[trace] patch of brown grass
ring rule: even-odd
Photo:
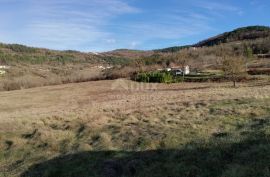
[[[15,66],[12,70],[8,71],[8,74],[0,79],[0,91],[7,91],[25,89],[36,87],[39,87],[51,85],[57,85],[71,83],[85,82],[90,81],[101,80],[105,78],[101,70],[94,68],[90,68],[84,67],[82,68],[78,67],[64,68],[36,67],[36,66],[32,68],[28,65],[29,69],[18,67]]]
[[[154,90],[145,89],[148,84],[143,84],[139,90],[126,90],[120,87],[114,90],[110,86],[116,81],[99,81],[95,82],[61,85],[0,93],[0,167],[0,171],[7,176],[18,176],[30,166],[58,156],[85,151],[100,151],[115,150],[138,151],[162,149],[177,149],[184,146],[190,142],[200,139],[207,141],[214,136],[216,137],[234,133],[237,138],[240,133],[237,127],[252,120],[256,117],[263,117],[269,114],[269,86],[262,86],[250,87],[245,84],[239,85],[239,89],[231,88],[229,83],[216,84],[212,83],[189,83],[166,85],[168,84],[157,84]],[[124,81],[128,84],[139,84],[129,81]]]

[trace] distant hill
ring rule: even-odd
[[[131,55],[131,56],[144,53],[147,51],[140,50],[124,49],[118,49],[111,51],[102,53],[105,55],[122,55],[120,56],[125,55]]]
[[[135,59],[144,58],[150,57],[158,53],[173,53],[185,49],[192,47],[208,47],[225,43],[239,42],[248,40],[253,41],[270,37],[270,27],[264,26],[249,26],[236,29],[230,32],[226,32],[217,36],[201,41],[194,45],[177,46],[154,50],[145,51],[141,50],[119,49],[112,51],[105,52],[96,54],[94,53],[84,53],[82,52],[69,50],[65,51],[61,51],[38,48],[23,46],[25,45],[13,44],[6,44],[0,43],[0,63],[8,63],[12,61],[16,62],[21,61],[21,62],[40,63],[47,63],[56,62],[61,63],[68,62],[97,63],[120,64],[125,64],[130,62]],[[267,45],[258,45],[256,46],[252,46],[254,50],[254,53],[268,53],[269,50]]]
[[[115,50],[107,52],[102,53],[103,56],[112,57],[122,58],[131,59],[137,59],[141,57],[146,57],[151,55],[154,54],[154,51],[147,51],[139,50],[123,49],[118,49],[116,50]]]
[[[218,44],[231,42],[247,40],[252,40],[260,38],[265,38],[270,36],[270,27],[264,26],[248,26],[250,27],[245,27],[236,29],[230,32],[226,32],[217,36],[204,40],[194,45],[196,47],[211,46],[218,45]]]
[[[42,86],[69,83],[83,82],[87,81],[103,79],[113,79],[133,76],[133,74],[139,70],[151,70],[160,68],[179,63],[179,59],[182,59],[194,68],[199,69],[205,68],[216,69],[218,68],[220,56],[233,56],[238,55],[244,57],[252,52],[252,55],[268,56],[270,53],[270,28],[263,26],[251,26],[249,27],[239,28],[230,32],[227,32],[200,42],[194,45],[181,46],[177,46],[161,49],[145,51],[141,50],[120,49],[112,51],[99,53],[88,53],[70,50],[63,51],[32,47],[16,44],[6,44],[0,43],[0,65],[11,66],[0,77],[0,90],[12,90]],[[269,59],[261,60],[251,61],[257,65],[248,65],[258,68],[269,68],[270,64]],[[103,70],[103,68],[111,68],[110,66],[114,66],[110,70]]]
[[[193,46],[190,45],[186,45],[184,46],[180,46],[168,47],[168,48],[153,50],[156,52],[160,52],[164,53],[171,52],[177,52],[183,49],[188,48]]]
[[[28,46],[17,44],[6,44],[0,43],[0,64],[11,64],[23,62],[23,63],[36,64],[55,64],[72,63],[76,62],[77,63],[100,63],[105,61],[100,57],[92,53],[86,53],[75,51],[69,50],[63,51],[53,50],[41,48],[28,47]]]
[[[256,39],[270,37],[270,27],[264,26],[247,26],[249,27],[244,27],[236,29],[230,32],[226,32],[222,34],[215,36],[199,42],[198,43],[193,45],[177,46],[154,50],[153,51],[157,52],[166,53],[170,53],[177,52],[183,49],[185,49],[191,47],[208,47],[225,43],[240,41],[249,40],[254,40]]]

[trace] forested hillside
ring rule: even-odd
[[[219,69],[221,64],[222,58],[227,57],[245,58],[250,68],[270,68],[270,60],[258,58],[258,55],[270,53],[270,28],[262,26],[251,26],[234,30],[203,41],[195,45],[175,47],[149,51],[132,50],[124,49],[101,53],[87,53],[76,51],[60,51],[45,49],[29,47],[23,45],[13,44],[0,44],[0,65],[8,66],[11,68],[2,72],[0,79],[0,90],[10,90],[57,84],[80,82],[103,79],[111,79],[131,77],[136,73],[144,71],[151,71],[167,67],[174,66],[190,65],[192,70]]]
[[[193,46],[198,47],[209,46],[218,45],[218,44],[231,42],[247,40],[252,40],[260,38],[265,38],[270,36],[270,28],[265,26],[251,26],[247,27],[239,28],[230,32],[227,32],[217,36],[204,40],[200,42]]]

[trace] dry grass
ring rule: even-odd
[[[68,65],[59,67],[55,67],[46,65],[28,65],[24,66],[18,65],[12,66],[11,69],[7,70],[7,74],[0,78],[0,91],[7,91],[25,89],[36,87],[39,87],[51,85],[57,85],[69,83],[74,83],[90,81],[99,80],[104,79],[104,75],[102,70],[95,67],[95,65],[84,65],[77,64],[73,65]]]
[[[146,84],[141,84],[125,80],[118,80],[114,81],[103,81],[53,86],[8,92],[0,92],[0,111],[0,176],[18,176],[32,165],[36,163],[40,163],[58,156],[81,152],[90,152],[111,150],[118,151],[141,151],[161,149],[178,149],[193,141],[208,141],[214,136],[220,136],[227,133],[233,134],[235,141],[241,137],[237,127],[245,124],[258,117],[262,119],[270,113],[269,108],[270,104],[269,95],[270,87],[267,83],[261,86],[256,86],[252,83],[241,84],[238,89],[232,88],[230,83],[222,83],[218,84],[208,83],[199,84],[195,83],[171,84],[173,85],[159,84],[152,85]],[[116,87],[121,85],[125,87]]]

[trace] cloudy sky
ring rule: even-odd
[[[64,50],[68,49],[84,51],[106,51],[119,48],[140,49],[153,49],[179,45],[192,44],[211,36],[243,26],[254,25],[270,25],[270,0],[160,0],[0,0],[0,42],[7,43],[16,43],[39,47]]]

